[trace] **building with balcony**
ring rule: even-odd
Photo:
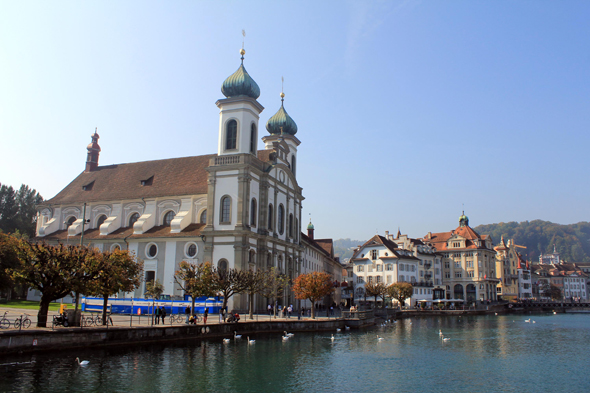
[[[512,239],[505,242],[503,237],[502,237],[498,246],[494,247],[496,254],[496,276],[499,280],[497,288],[497,296],[503,300],[510,301],[515,301],[519,296],[519,274],[518,270],[519,260],[519,256],[516,248],[521,246],[517,246]]]
[[[303,272],[312,270],[309,254],[325,251],[321,242],[308,240],[301,232],[301,214],[304,197],[297,176],[297,153],[301,141],[296,137],[297,125],[285,110],[283,92],[279,109],[266,123],[267,135],[261,138],[265,148],[258,149],[260,116],[264,108],[257,100],[261,91],[244,66],[243,48],[240,67],[222,83],[221,91],[225,97],[216,101],[219,112],[218,146],[216,154],[102,166],[98,165],[101,149],[98,143],[99,136],[97,132],[92,135],[84,171],[54,197],[38,206],[37,240],[52,243],[86,244],[105,251],[119,248],[132,250],[144,263],[145,281],[158,280],[164,285],[164,294],[174,298],[181,298],[185,295],[173,277],[183,259],[195,263],[211,262],[218,269],[264,269],[275,267],[292,279]],[[322,269],[333,275],[336,282],[341,280],[341,266],[334,258],[322,255],[321,262],[312,269]],[[247,296],[237,295],[230,299],[229,309],[247,309]],[[143,297],[145,286],[122,296]],[[288,290],[283,300],[287,304],[297,303]],[[256,307],[265,310],[265,299],[257,296]]]

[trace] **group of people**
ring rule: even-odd
[[[158,325],[161,319],[163,325],[165,322],[165,318],[167,315],[166,309],[162,306],[158,307],[160,308],[156,307],[154,315],[155,315],[155,324]]]

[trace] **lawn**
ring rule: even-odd
[[[5,303],[0,303],[0,307],[15,308],[35,310],[39,309],[39,301],[16,300],[12,300]],[[50,303],[49,308],[50,311],[59,311],[60,303]],[[69,304],[69,309],[71,306]]]

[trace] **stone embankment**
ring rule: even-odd
[[[7,354],[78,348],[86,348],[117,345],[126,345],[185,340],[198,340],[216,338],[228,338],[233,337],[234,331],[245,336],[260,333],[271,333],[315,331],[334,331],[338,328],[343,329],[347,326],[357,328],[374,324],[374,318],[362,321],[341,319],[321,320],[305,320],[301,321],[294,319],[277,321],[251,322],[242,322],[235,324],[187,325],[128,327],[61,328],[53,330],[38,329],[5,331],[0,333],[0,356]]]

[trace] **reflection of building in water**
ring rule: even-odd
[[[422,240],[425,244],[433,246],[442,257],[443,282],[446,286],[446,294],[447,298],[463,299],[470,303],[476,300],[496,300],[496,287],[499,281],[495,275],[495,256],[496,252],[492,247],[492,240],[490,235],[479,235],[469,225],[469,218],[463,214],[459,219],[459,227],[449,232],[435,233],[428,233]]]

